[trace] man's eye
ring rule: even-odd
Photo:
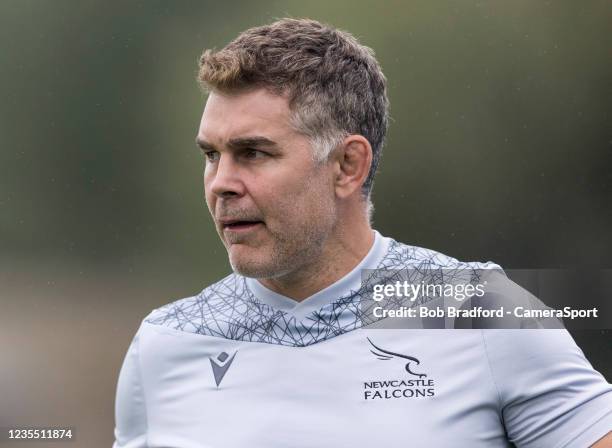
[[[207,161],[212,162],[214,162],[218,160],[219,158],[219,153],[216,151],[207,151],[204,153],[207,160]]]
[[[244,155],[247,159],[258,159],[263,157],[267,155],[266,153],[255,149],[249,149],[245,150]]]

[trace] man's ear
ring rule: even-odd
[[[360,191],[367,178],[372,161],[372,149],[368,140],[364,137],[360,135],[348,135],[336,150],[335,158],[336,165],[334,182],[336,194],[339,198],[345,198],[350,196],[356,191]]]

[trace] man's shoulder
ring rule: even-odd
[[[213,320],[229,313],[235,313],[241,308],[245,308],[244,302],[250,300],[252,295],[246,286],[243,277],[233,273],[208,286],[196,295],[176,300],[153,310],[145,317],[144,322],[197,333],[204,323],[203,319]]]
[[[385,269],[420,269],[424,268],[439,269],[458,269],[462,268],[471,269],[493,269],[502,270],[499,265],[490,261],[485,262],[475,261],[462,261],[435,250],[413,245],[406,244],[390,238],[388,251],[378,268]]]

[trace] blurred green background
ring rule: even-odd
[[[429,247],[464,260],[492,260],[507,268],[610,268],[609,253],[612,246],[612,32],[612,10],[608,1],[352,1],[165,2],[41,1],[1,1],[0,6],[0,351],[0,426],[55,425],[76,427],[76,442],[68,446],[103,447],[112,443],[114,393],[118,371],[128,345],[142,318],[152,309],[173,300],[193,294],[230,271],[224,251],[207,216],[202,193],[202,159],[193,143],[205,99],[195,83],[196,61],[203,48],[221,47],[244,29],[286,16],[314,18],[348,30],[374,49],[388,79],[392,121],[374,194],[376,229],[408,244]],[[574,335],[595,367],[612,379],[612,335],[607,331],[589,331]]]

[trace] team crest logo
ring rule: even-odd
[[[419,378],[423,378],[427,376],[426,374],[413,372],[410,367],[412,363],[419,365],[420,361],[416,358],[411,356],[392,352],[381,348],[377,346],[368,338],[367,338],[374,349],[369,351],[379,359],[382,360],[389,360],[395,358],[401,358],[409,361],[405,364],[405,370],[410,374],[415,376]]]
[[[370,352],[380,360],[387,361],[393,359],[397,359],[405,363],[404,369],[411,377],[384,379],[371,379],[363,383],[363,398],[367,401],[379,400],[408,399],[418,399],[435,397],[435,384],[433,378],[428,378],[427,374],[411,370],[421,362],[415,357],[394,352],[384,349],[378,346],[368,337],[367,339],[371,347]]]

